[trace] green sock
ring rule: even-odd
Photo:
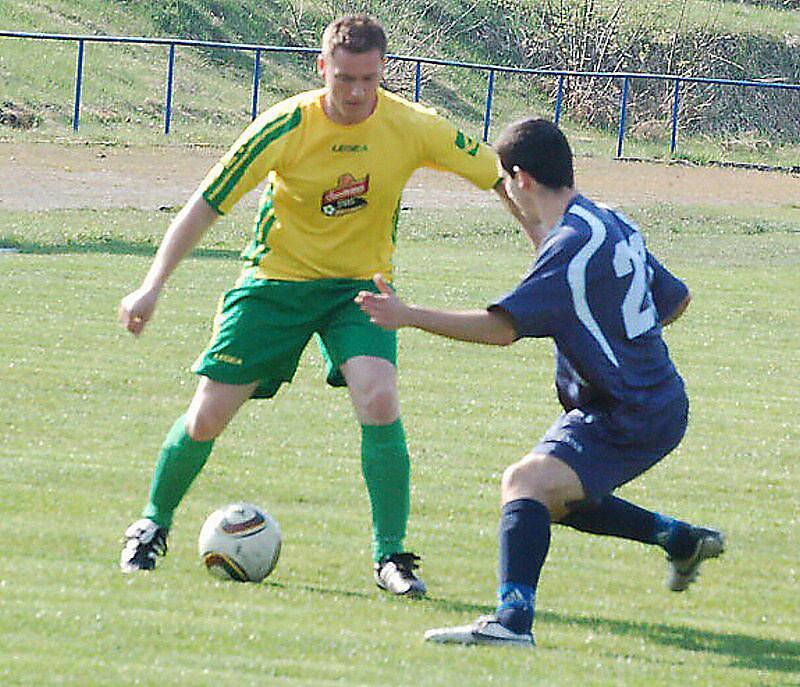
[[[141,515],[154,521],[160,526],[170,528],[174,511],[203,467],[213,447],[214,440],[198,442],[191,439],[185,429],[185,414],[174,423],[162,446],[151,484],[149,501]]]
[[[368,489],[372,509],[373,531],[373,559],[378,562],[382,557],[401,551],[409,513],[410,489],[410,464],[402,422],[399,418],[390,425],[362,425],[362,472]]]

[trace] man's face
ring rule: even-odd
[[[525,220],[525,224],[538,224],[540,220],[539,213],[537,209],[534,190],[536,183],[531,176],[515,167],[513,176],[503,168],[502,173],[505,193],[521,217]]]
[[[532,202],[525,188],[525,180],[516,166],[513,175],[508,172],[504,169],[502,173],[504,183],[504,187],[507,195],[515,207],[524,215],[526,214],[526,208],[530,207]]]
[[[318,69],[325,81],[327,113],[338,124],[356,124],[368,118],[374,110],[377,96],[377,89],[383,75],[384,59],[378,49],[363,53],[353,53],[339,47],[332,55],[321,55],[318,59]]]

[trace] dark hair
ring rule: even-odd
[[[387,40],[383,28],[378,21],[366,15],[347,15],[336,20],[327,26],[322,36],[322,55],[332,55],[338,47],[353,53],[364,53],[378,49],[382,56],[386,54]]]
[[[494,147],[498,154],[502,165],[508,174],[514,177],[514,166],[528,173],[539,183],[553,190],[574,186],[573,157],[568,141],[562,131],[549,120],[529,118],[510,125],[502,134]]]

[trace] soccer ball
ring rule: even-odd
[[[253,505],[236,503],[214,511],[206,520],[200,532],[198,543],[198,550],[206,568],[215,577],[243,582],[260,582],[270,574],[278,561],[282,540],[278,523],[261,509]]]

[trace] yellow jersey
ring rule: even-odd
[[[242,254],[249,264],[245,271],[251,277],[298,281],[332,278],[368,279],[379,271],[391,279],[400,197],[405,184],[415,169],[426,166],[452,171],[483,189],[490,189],[499,181],[497,159],[492,149],[451,126],[433,110],[379,89],[375,110],[365,121],[352,125],[339,125],[328,118],[322,107],[324,88],[299,94],[268,109],[247,128],[224,157],[210,171],[200,187],[204,199],[220,214],[228,212],[242,196],[266,179],[255,222],[254,239]]]

